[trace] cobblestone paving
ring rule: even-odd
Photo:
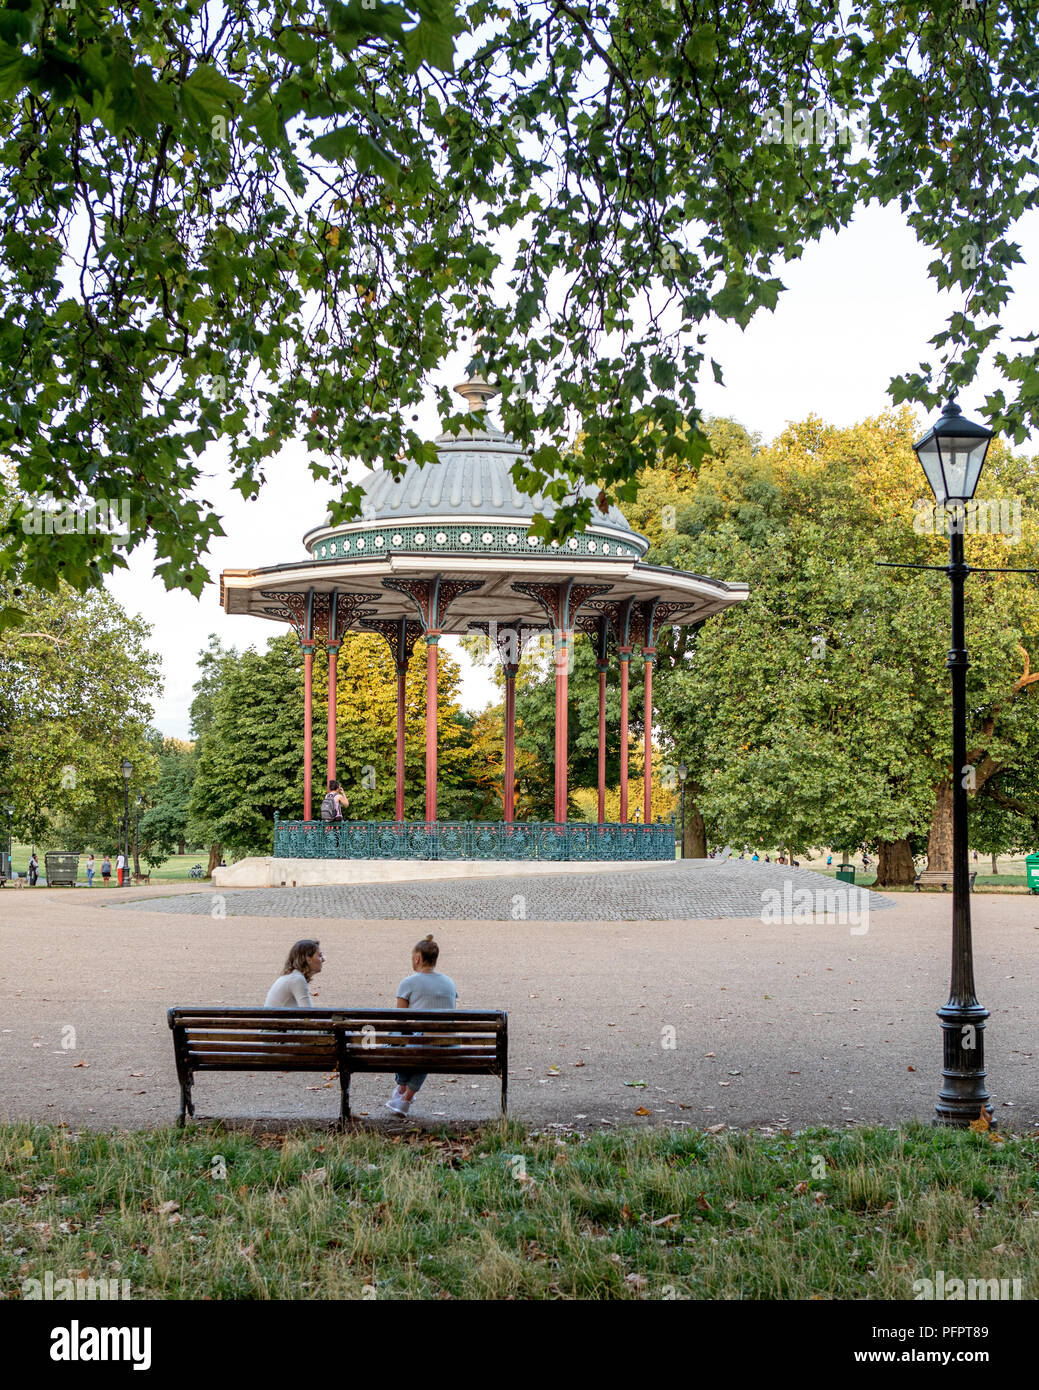
[[[863,910],[873,911],[894,907],[893,900],[867,890],[850,887],[811,870],[737,860],[720,861],[698,860],[670,867],[626,873],[622,870],[536,876],[355,885],[209,890],[163,898],[153,897],[111,905],[111,910],[143,910],[181,915],[361,920],[596,921],[660,921],[705,918],[760,918],[766,910],[770,921],[807,921],[828,911],[854,921]]]

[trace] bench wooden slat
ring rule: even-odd
[[[288,1057],[277,1057],[267,1054],[212,1054],[204,1053],[193,1056],[191,1060],[191,1070],[210,1069],[242,1069],[246,1070],[303,1071],[334,1072],[337,1068],[337,1058],[333,1055],[304,1059]]]

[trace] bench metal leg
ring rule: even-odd
[[[345,1129],[346,1124],[351,1118],[349,1094],[350,1082],[350,1073],[340,1072],[341,1088],[341,1107],[338,1127],[341,1130]]]
[[[192,1085],[191,1081],[186,1081],[181,1083],[181,1100],[178,1118],[178,1125],[184,1128],[186,1113],[193,1117],[195,1113],[191,1095],[191,1089]]]

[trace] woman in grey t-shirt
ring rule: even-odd
[[[412,953],[413,973],[402,980],[397,989],[397,1007],[433,1010],[450,1010],[455,1008],[457,1001],[456,987],[451,979],[435,970],[440,948],[431,934],[416,945]],[[427,1078],[427,1073],[403,1070],[395,1074],[396,1088],[385,1106],[398,1115],[406,1115],[415,1096]]]

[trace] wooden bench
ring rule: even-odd
[[[170,1007],[167,1017],[172,1032],[181,1099],[178,1122],[183,1127],[187,1114],[195,1115],[191,1091],[197,1071],[313,1071],[338,1073],[341,1088],[340,1127],[351,1118],[349,1092],[351,1075],[356,1072],[420,1071],[441,1074],[488,1074],[500,1077],[502,1113],[507,1109],[507,1014],[503,1011],[296,1008],[288,1009],[204,1007]]]
[[[914,879],[914,890],[919,891],[921,887],[936,886],[941,886],[943,891],[948,887],[952,888],[954,876],[952,871],[926,870],[918,873]],[[977,871],[971,871],[969,877],[969,891],[973,892]]]

